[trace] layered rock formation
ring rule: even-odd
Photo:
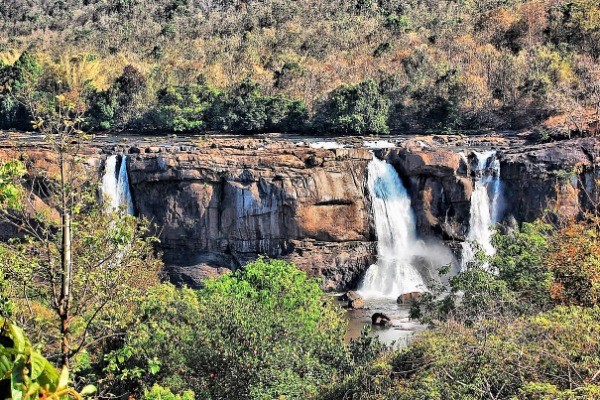
[[[318,149],[284,140],[231,140],[217,139],[200,143],[179,143],[147,144],[139,139],[123,145],[100,143],[84,149],[88,167],[101,176],[104,161],[108,154],[127,153],[130,184],[136,212],[149,218],[159,227],[160,245],[171,280],[196,286],[202,278],[237,268],[262,254],[291,260],[314,276],[323,278],[325,289],[336,290],[352,287],[376,257],[375,237],[365,184],[368,163],[374,154],[351,140],[348,148],[328,150]],[[474,184],[471,166],[474,160],[472,149],[481,145],[497,149],[506,204],[504,220],[530,221],[548,212],[560,219],[573,217],[598,206],[599,189],[600,141],[594,138],[578,139],[542,145],[526,145],[513,139],[428,136],[397,140],[398,147],[373,151],[380,158],[385,159],[395,167],[409,192],[420,236],[434,236],[456,243],[464,239],[469,227],[470,199]],[[52,172],[53,154],[31,143],[16,150],[14,145],[5,144],[0,150],[0,160],[25,155],[32,170]],[[14,236],[7,228],[0,226],[0,236]]]
[[[130,154],[129,173],[133,198],[137,212],[150,218],[162,229],[160,235],[165,258],[175,280],[191,284],[206,275],[215,274],[215,268],[235,269],[259,255],[282,257],[293,261],[301,268],[325,280],[324,287],[338,289],[352,285],[374,258],[374,248],[364,187],[366,165],[373,155],[365,149],[319,150],[301,146],[274,144],[269,148],[253,146],[189,149],[148,147],[139,149],[139,154]]]

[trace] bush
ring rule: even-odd
[[[90,106],[86,115],[87,119],[88,128],[93,129],[106,129],[117,128],[122,129],[133,126],[133,124],[139,124],[142,117],[142,109],[146,109],[143,100],[147,87],[146,79],[138,69],[131,65],[124,66],[122,73],[107,90],[101,91],[93,89],[89,91],[87,102]]]
[[[231,90],[226,92],[214,102],[208,113],[208,128],[216,130],[239,132],[291,131],[296,131],[304,129],[308,115],[304,101],[298,100],[292,100],[282,95],[270,96],[263,95],[258,85],[249,79],[245,79],[237,86]]]
[[[142,397],[142,400],[194,400],[194,393],[191,391],[185,391],[181,394],[173,394],[170,389],[162,387],[158,385],[154,385],[150,391],[146,391]]]
[[[154,112],[155,128],[161,129],[165,129],[177,132],[197,132],[205,130],[207,126],[207,112],[211,106],[215,103],[220,95],[219,91],[207,85],[192,84],[184,86],[173,86],[160,90],[158,94],[158,103],[156,111]]]
[[[546,263],[548,254],[548,239],[552,231],[551,226],[539,222],[534,223],[523,223],[520,229],[505,235],[495,234],[494,239],[494,245],[497,251],[492,261],[492,265],[498,272],[498,278],[506,282],[509,288],[520,301],[522,308],[531,307],[535,310],[547,308],[553,303],[550,294],[553,276]]]
[[[22,98],[28,93],[33,93],[38,80],[42,74],[42,68],[34,55],[25,50],[13,65],[4,65],[0,64],[0,129],[14,129],[27,130],[31,129],[31,113],[23,103]]]
[[[599,230],[600,222],[597,218],[587,223],[573,223],[568,226],[557,231],[553,236],[550,243],[550,252],[548,261],[548,266],[554,275],[552,290],[552,296],[557,302],[567,305],[595,306],[600,305],[600,245]]]
[[[549,312],[526,318],[520,318],[508,324],[491,320],[482,321],[469,328],[452,321],[443,324],[436,329],[425,333],[393,360],[395,375],[400,377],[399,385],[403,388],[398,394],[399,399],[425,398],[430,399],[510,399],[514,398],[533,399],[585,399],[596,398],[600,390],[600,386],[594,384],[595,375],[600,368],[600,308],[559,307]]]
[[[166,284],[154,289],[143,304],[138,327],[128,334],[125,346],[110,356],[112,372],[123,379],[123,387],[159,384],[177,391],[192,389],[201,398],[224,399],[272,399],[281,396],[290,399],[301,399],[316,396],[321,385],[331,382],[350,361],[344,342],[344,320],[339,309],[324,297],[317,281],[311,279],[292,265],[282,261],[266,261],[261,259],[232,274],[206,281],[206,287],[197,293],[187,289],[178,290]]]
[[[497,251],[491,259],[479,251],[476,258],[461,272],[449,279],[450,291],[445,287],[435,288],[434,294],[425,294],[417,305],[413,315],[426,321],[453,319],[469,325],[481,319],[492,318],[511,319],[519,315],[532,314],[549,308],[555,304],[550,295],[553,282],[553,275],[547,264],[547,260],[549,248],[548,241],[551,234],[551,226],[538,222],[534,223],[524,223],[520,229],[504,235],[498,233],[494,235],[494,245]]]
[[[329,132],[341,134],[382,134],[389,133],[389,128],[387,124],[390,106],[390,101],[380,93],[378,86],[375,81],[370,79],[355,85],[345,85],[331,92],[325,101],[319,105],[315,119],[315,127]]]

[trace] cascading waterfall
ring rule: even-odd
[[[368,187],[370,194],[378,243],[378,261],[368,269],[359,288],[360,294],[366,298],[391,298],[396,299],[400,294],[412,292],[421,292],[426,290],[425,282],[418,268],[411,263],[414,256],[423,254],[424,243],[417,239],[415,218],[411,206],[410,198],[397,173],[392,166],[384,161],[375,158],[368,164]]]
[[[468,263],[474,260],[476,251],[472,243],[477,243],[486,255],[491,256],[495,254],[495,249],[492,243],[492,225],[499,222],[503,206],[502,201],[502,191],[500,177],[500,164],[497,158],[495,151],[487,151],[485,152],[473,152],[476,158],[476,163],[473,167],[476,177],[474,188],[471,199],[470,211],[469,230],[465,241],[462,245],[462,268],[466,267]]]
[[[131,193],[129,186],[129,181],[127,171],[126,156],[122,156],[119,169],[117,174],[117,167],[118,155],[113,155],[108,157],[105,163],[105,170],[102,182],[102,194],[105,203],[110,210],[115,210],[123,207],[128,214],[133,215],[134,211]]]

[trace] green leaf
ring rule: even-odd
[[[149,369],[152,374],[157,374],[160,369],[159,365],[155,364],[151,364],[149,367]]]
[[[31,369],[31,379],[36,380],[44,371],[46,367],[47,362],[45,358],[40,354],[36,352],[32,352],[30,357]]]
[[[69,378],[69,372],[67,367],[63,366],[59,379],[58,383],[57,390],[61,390],[66,388],[68,384]]]
[[[14,343],[14,349],[15,349],[20,353],[24,352],[26,344],[26,340],[23,331],[15,325],[13,324],[8,324],[10,335]]]
[[[87,385],[81,390],[80,395],[83,396],[88,396],[94,394],[97,390],[97,388],[93,385],[89,384],[91,385]]]
[[[15,361],[11,375],[11,396],[12,400],[23,400],[23,370],[25,366],[25,363],[22,357],[18,357]]]

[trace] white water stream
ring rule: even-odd
[[[470,211],[469,230],[465,241],[462,245],[462,260],[461,265],[464,270],[468,263],[474,260],[477,250],[473,243],[477,243],[482,251],[488,256],[494,255],[496,251],[492,243],[492,226],[499,221],[501,215],[503,204],[501,183],[500,178],[500,164],[496,157],[496,151],[488,151],[484,152],[474,152],[477,163],[473,167],[476,177],[474,188],[471,199]]]
[[[117,174],[117,169],[118,155],[110,155],[105,162],[105,170],[102,181],[102,190],[103,200],[110,211],[122,208],[129,214],[133,216],[134,210],[127,171],[127,160],[126,156],[122,156],[119,169]]]
[[[377,263],[369,267],[359,288],[360,294],[365,298],[391,298],[396,299],[400,294],[412,292],[421,292],[426,290],[425,281],[418,269],[412,263],[413,257],[420,254],[424,254],[424,243],[417,239],[415,219],[411,206],[411,201],[404,186],[397,173],[392,166],[384,161],[374,158],[368,165],[368,183],[378,243],[377,245],[378,255]]]

